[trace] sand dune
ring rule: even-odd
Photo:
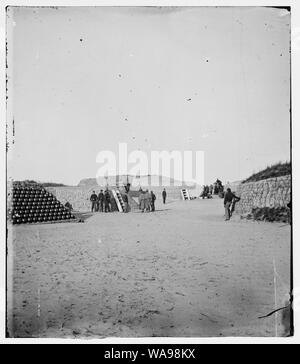
[[[222,200],[216,198],[212,200],[176,201],[165,205],[158,204],[156,213],[96,213],[83,223],[70,223],[39,225],[9,226],[8,319],[10,334],[16,337],[102,337],[115,336],[122,337],[161,336],[266,336],[285,335],[280,314],[263,319],[258,318],[284,305],[289,289],[290,226],[276,223],[260,223],[249,221],[242,221],[236,216],[229,222],[224,222]]]

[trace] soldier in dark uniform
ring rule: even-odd
[[[154,212],[155,210],[155,203],[156,197],[154,193],[153,192],[152,190],[150,194],[151,196],[151,211]]]
[[[96,211],[97,199],[97,194],[96,196],[95,192],[94,190],[91,196],[90,195],[91,206],[91,210],[92,212]]]
[[[226,221],[230,220],[231,214],[230,208],[232,203],[234,200],[239,201],[240,199],[239,197],[235,196],[232,192],[230,188],[227,188],[227,190],[224,197],[224,201],[225,215],[225,221]]]
[[[99,210],[101,212],[103,212],[104,194],[102,189],[101,191],[100,189],[100,192],[98,196]]]
[[[105,208],[105,212],[110,212],[110,195],[108,190],[105,191],[104,200]]]
[[[163,201],[164,205],[166,202],[166,198],[167,194],[165,188],[164,189],[162,193]]]
[[[131,184],[129,182],[125,185],[125,189],[126,193],[129,193]]]
[[[125,194],[123,196],[124,206],[125,204],[124,208],[124,212],[127,213],[129,211],[128,196],[129,195]]]

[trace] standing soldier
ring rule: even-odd
[[[151,211],[153,211],[154,213],[155,209],[155,203],[156,197],[154,193],[153,192],[152,190],[151,192]]]
[[[129,193],[131,184],[128,182],[127,183],[125,186],[125,189],[126,193]]]
[[[148,194],[148,210],[149,212],[152,211],[152,197],[151,193],[147,192]]]
[[[148,189],[147,189],[144,195],[144,208],[148,213],[150,210],[150,201],[151,197],[148,191]]]
[[[96,206],[95,211],[98,212],[99,212],[99,199],[97,195]]]
[[[99,211],[103,212],[104,195],[103,190],[102,189],[101,191],[100,189],[100,192],[98,196],[99,210]]]
[[[235,198],[237,201],[241,199],[240,198],[234,195],[229,187],[227,190],[224,197],[224,201],[225,215],[225,221],[226,221],[230,220],[231,214],[230,208],[232,203]]]
[[[214,187],[213,192],[214,194],[218,194],[218,189],[216,181],[213,185]]]
[[[127,213],[129,211],[128,196],[126,192],[123,196],[124,206],[125,204],[124,208],[124,212]]]
[[[92,212],[96,211],[97,199],[97,194],[96,196],[95,192],[94,190],[91,196],[90,195],[91,206],[91,210]]]
[[[164,187],[162,194],[163,200],[163,204],[167,203],[166,202],[166,198],[167,194],[165,189]]]
[[[109,212],[111,211],[110,208],[110,195],[108,189],[105,191],[104,200],[105,208],[105,212]]]
[[[129,212],[129,208],[128,195],[126,192],[123,198],[123,200],[125,204],[125,211],[123,212]]]
[[[139,192],[138,200],[139,202],[139,209],[143,210],[141,211],[144,212],[143,209],[144,211],[144,193],[140,187]]]

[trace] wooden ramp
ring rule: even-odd
[[[124,212],[125,210],[125,204],[121,194],[118,189],[114,190],[114,188],[112,191],[114,199],[115,199],[119,212]]]
[[[189,191],[186,189],[181,189],[181,195],[183,200],[190,200],[190,198]]]

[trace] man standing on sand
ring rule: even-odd
[[[101,191],[100,189],[100,192],[98,196],[99,207],[99,211],[103,212],[104,195],[103,190],[102,189]]]
[[[155,203],[156,197],[154,193],[153,192],[153,191],[150,192],[151,198],[151,211],[154,212],[155,210]]]
[[[147,189],[144,195],[144,210],[145,208],[146,212],[150,212],[150,203],[151,197],[148,191],[148,189]]]
[[[127,183],[125,186],[125,189],[126,193],[129,193],[131,184],[128,182]]]
[[[167,194],[165,189],[164,187],[162,194],[163,200],[163,204],[167,203],[166,202],[166,198]]]
[[[104,199],[105,208],[105,212],[110,212],[110,194],[108,190],[108,188],[105,192]]]
[[[91,212],[92,212],[96,211],[97,201],[97,194],[96,196],[95,192],[94,190],[91,196],[90,195],[91,207]]]
[[[124,212],[127,213],[129,211],[128,196],[126,192],[123,196],[124,206],[125,204],[124,208]]]
[[[226,221],[230,220],[231,214],[230,208],[233,201],[234,200],[239,201],[240,199],[239,197],[235,196],[232,192],[230,188],[227,188],[227,190],[224,196],[224,200],[225,216],[225,221]]]

